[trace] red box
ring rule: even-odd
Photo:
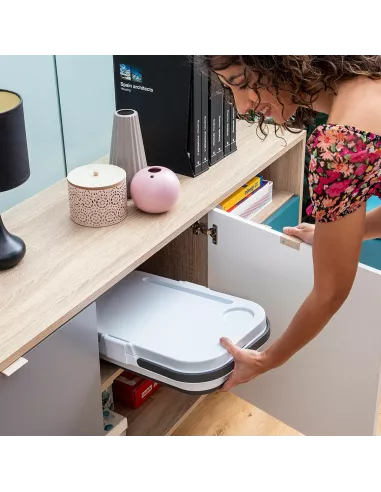
[[[131,408],[136,409],[157,390],[161,386],[157,383],[125,370],[113,383],[113,391],[114,401],[118,401]]]

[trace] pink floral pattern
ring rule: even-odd
[[[308,179],[310,194],[312,202],[306,212],[320,222],[329,222],[334,221],[357,210],[360,205],[373,195],[381,196],[381,136],[368,132],[362,131],[352,126],[327,124],[318,126],[307,141],[307,148],[311,156]]]

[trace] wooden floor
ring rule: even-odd
[[[260,410],[256,408],[232,394],[228,393],[217,393],[209,396],[200,403],[199,405],[177,429],[173,434],[175,436],[301,436],[301,434]],[[378,419],[377,435],[381,436],[381,410]]]
[[[186,395],[170,388],[162,387],[155,393],[137,410],[132,410],[120,404],[115,404],[115,411],[128,418],[128,424],[127,435],[146,436],[164,435],[183,436],[301,436],[300,433],[241,399],[230,393],[217,392],[202,398],[190,395]],[[120,368],[101,360],[101,374],[102,390],[110,384],[120,373]],[[381,404],[380,406],[376,435],[381,436]]]

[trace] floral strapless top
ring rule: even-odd
[[[319,222],[331,222],[351,213],[358,209],[360,205],[373,195],[381,196],[381,136],[349,126],[325,124],[316,128],[307,141],[307,148],[311,155],[308,178],[310,194],[312,202],[306,212]]]

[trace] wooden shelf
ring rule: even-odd
[[[122,374],[123,369],[113,364],[103,360],[101,360],[100,363],[101,388],[102,392],[108,388],[118,376]]]
[[[278,190],[274,190],[273,195],[272,202],[253,218],[252,221],[259,224],[265,222],[269,217],[283,206],[293,195],[291,192]]]
[[[125,407],[117,402],[115,402],[115,412],[126,417],[128,421],[127,436],[166,436],[171,435],[205,397],[198,395],[188,395],[167,387],[161,387],[139,408],[135,410]]]

